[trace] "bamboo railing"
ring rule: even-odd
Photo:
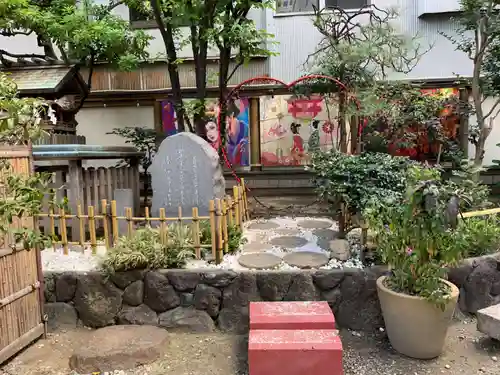
[[[100,206],[89,205],[86,210],[79,204],[75,213],[69,213],[62,207],[56,213],[52,208],[46,213],[39,214],[38,218],[49,223],[44,232],[52,237],[54,249],[58,246],[62,246],[64,254],[69,254],[69,245],[76,245],[91,248],[93,255],[97,252],[97,246],[104,246],[108,249],[113,247],[121,236],[132,237],[138,228],[157,225],[163,243],[168,238],[169,224],[188,222],[192,229],[192,241],[197,260],[202,258],[202,248],[211,249],[211,254],[218,264],[228,250],[229,236],[229,227],[236,226],[243,230],[243,223],[249,219],[249,213],[245,183],[242,179],[240,184],[233,187],[233,195],[209,201],[209,216],[199,216],[197,207],[193,207],[188,217],[183,215],[187,214],[179,207],[177,217],[167,217],[165,208],[159,208],[159,217],[152,217],[147,206],[144,217],[134,217],[132,207],[125,207],[125,216],[119,216],[116,201],[109,202],[105,199],[101,199]],[[211,244],[200,244],[201,233],[200,223],[205,220],[209,223],[211,236]],[[78,226],[79,237],[77,241],[70,241],[67,228],[71,225]],[[102,227],[102,239],[98,240],[97,226]],[[120,227],[123,222],[127,223],[125,233],[120,233]],[[57,226],[59,234],[55,231]]]

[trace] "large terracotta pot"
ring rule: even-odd
[[[395,292],[387,288],[384,284],[387,277],[382,275],[377,281],[377,289],[387,334],[393,348],[406,356],[419,359],[429,359],[437,357],[442,353],[448,328],[456,306],[459,294],[458,287],[445,280],[441,280],[451,288],[451,298],[445,307],[444,311],[423,298]]]

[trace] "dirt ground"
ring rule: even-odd
[[[450,328],[445,353],[437,359],[428,361],[419,361],[403,357],[392,350],[383,332],[376,335],[369,335],[345,330],[341,332],[344,349],[344,363],[345,375],[438,375],[442,374],[465,375],[484,374],[489,375],[500,374],[500,343],[491,340],[477,332],[475,320],[456,320]],[[248,374],[246,356],[248,339],[244,336],[217,334],[200,334],[170,333],[171,339],[162,359],[152,364],[129,371],[115,371],[110,374],[117,375],[243,375]],[[68,359],[74,348],[80,345],[100,345],[85,341],[89,331],[83,330],[49,335],[48,340],[40,340],[0,369],[0,375],[66,375],[73,374],[68,367]]]

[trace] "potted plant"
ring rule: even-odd
[[[415,166],[408,170],[408,188],[402,203],[391,205],[373,207],[366,211],[370,227],[376,230],[378,250],[382,259],[390,268],[388,275],[380,277],[377,281],[377,289],[388,337],[395,350],[412,358],[427,359],[439,356],[442,352],[449,323],[453,315],[459,294],[458,287],[445,280],[447,267],[455,265],[462,257],[460,248],[453,245],[454,230],[459,204],[457,192],[450,183],[440,180],[439,170]]]

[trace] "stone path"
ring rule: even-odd
[[[248,242],[242,246],[240,253],[236,255],[238,266],[243,269],[262,269],[295,268],[300,269],[319,268],[327,265],[335,254],[339,253],[331,244],[342,249],[347,246],[346,241],[338,239],[338,230],[337,223],[327,218],[313,218],[301,217],[295,218],[277,217],[269,220],[258,220],[247,223],[245,227],[244,236]]]

